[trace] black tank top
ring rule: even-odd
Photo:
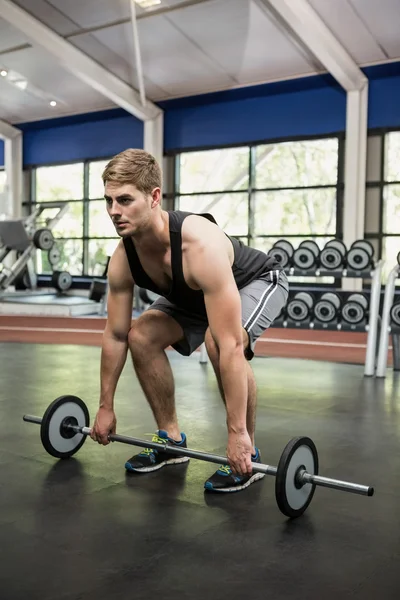
[[[202,290],[194,290],[188,286],[184,278],[182,262],[182,243],[181,230],[183,221],[187,216],[195,214],[206,218],[212,222],[217,223],[211,214],[205,213],[200,214],[180,211],[167,211],[169,215],[169,227],[170,233],[172,281],[170,289],[167,293],[159,289],[143,269],[136,251],[132,238],[123,238],[124,245],[132,275],[136,285],[149,290],[168,299],[172,303],[190,312],[205,316],[206,312]],[[245,245],[237,239],[225,234],[230,239],[234,249],[234,261],[232,265],[232,271],[239,290],[261,275],[272,270],[281,270],[279,263],[272,257],[263,252]]]

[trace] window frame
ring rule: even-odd
[[[231,236],[246,238],[248,246],[257,238],[271,238],[282,237],[289,240],[295,238],[307,239],[311,237],[316,238],[322,238],[331,237],[324,234],[305,235],[301,234],[275,234],[255,235],[254,220],[255,209],[254,211],[255,193],[265,191],[276,191],[304,189],[336,189],[336,232],[331,235],[339,239],[343,239],[343,210],[344,188],[344,155],[345,133],[340,132],[321,135],[296,136],[255,141],[250,143],[230,144],[219,146],[205,146],[168,151],[165,156],[171,157],[174,161],[173,191],[166,196],[172,202],[173,210],[177,210],[179,206],[179,196],[200,196],[211,195],[221,193],[221,190],[204,192],[180,193],[180,156],[185,153],[234,148],[249,148],[249,172],[247,193],[248,199],[248,230],[246,236]],[[303,142],[327,139],[336,139],[338,143],[337,183],[328,185],[298,186],[283,186],[267,188],[256,188],[255,183],[256,161],[256,148],[262,145],[269,145],[294,142]],[[292,289],[299,287],[316,288],[336,288],[340,286],[342,279],[334,279],[331,283],[323,282],[293,282]],[[245,193],[247,190],[233,190],[225,189],[223,193]]]

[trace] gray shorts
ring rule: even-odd
[[[287,277],[284,271],[268,271],[239,291],[242,309],[242,325],[248,334],[250,343],[245,353],[247,360],[251,360],[254,355],[254,348],[257,340],[260,336],[280,314],[287,301],[289,286]],[[184,334],[184,338],[172,346],[176,351],[185,356],[189,356],[203,343],[208,325],[207,319],[189,312],[173,304],[163,297],[159,297],[147,310],[159,310],[173,317],[182,327]]]

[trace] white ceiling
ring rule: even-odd
[[[146,95],[153,101],[302,76],[322,72],[323,68],[309,53],[297,45],[254,0],[161,0],[160,4],[146,11],[137,6],[138,26]],[[62,67],[50,53],[32,44],[26,37],[0,18],[0,68],[8,70],[11,78],[27,80],[26,90],[9,83],[9,77],[0,77],[0,119],[15,123],[114,107],[113,103]],[[17,4],[128,84],[138,87],[133,48],[133,39],[129,0],[14,0]],[[400,58],[400,0],[308,0],[356,62],[361,66]],[[58,103],[53,109],[48,103],[53,97]]]

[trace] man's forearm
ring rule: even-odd
[[[119,340],[112,336],[109,332],[105,331],[103,335],[101,358],[101,382],[100,407],[109,409],[113,409],[115,392],[118,381],[126,361],[128,346],[127,340]]]
[[[242,348],[235,348],[233,349],[220,349],[219,367],[221,380],[224,392],[226,407],[228,432],[237,433],[247,431],[246,420],[248,391],[247,374],[245,359]]]

